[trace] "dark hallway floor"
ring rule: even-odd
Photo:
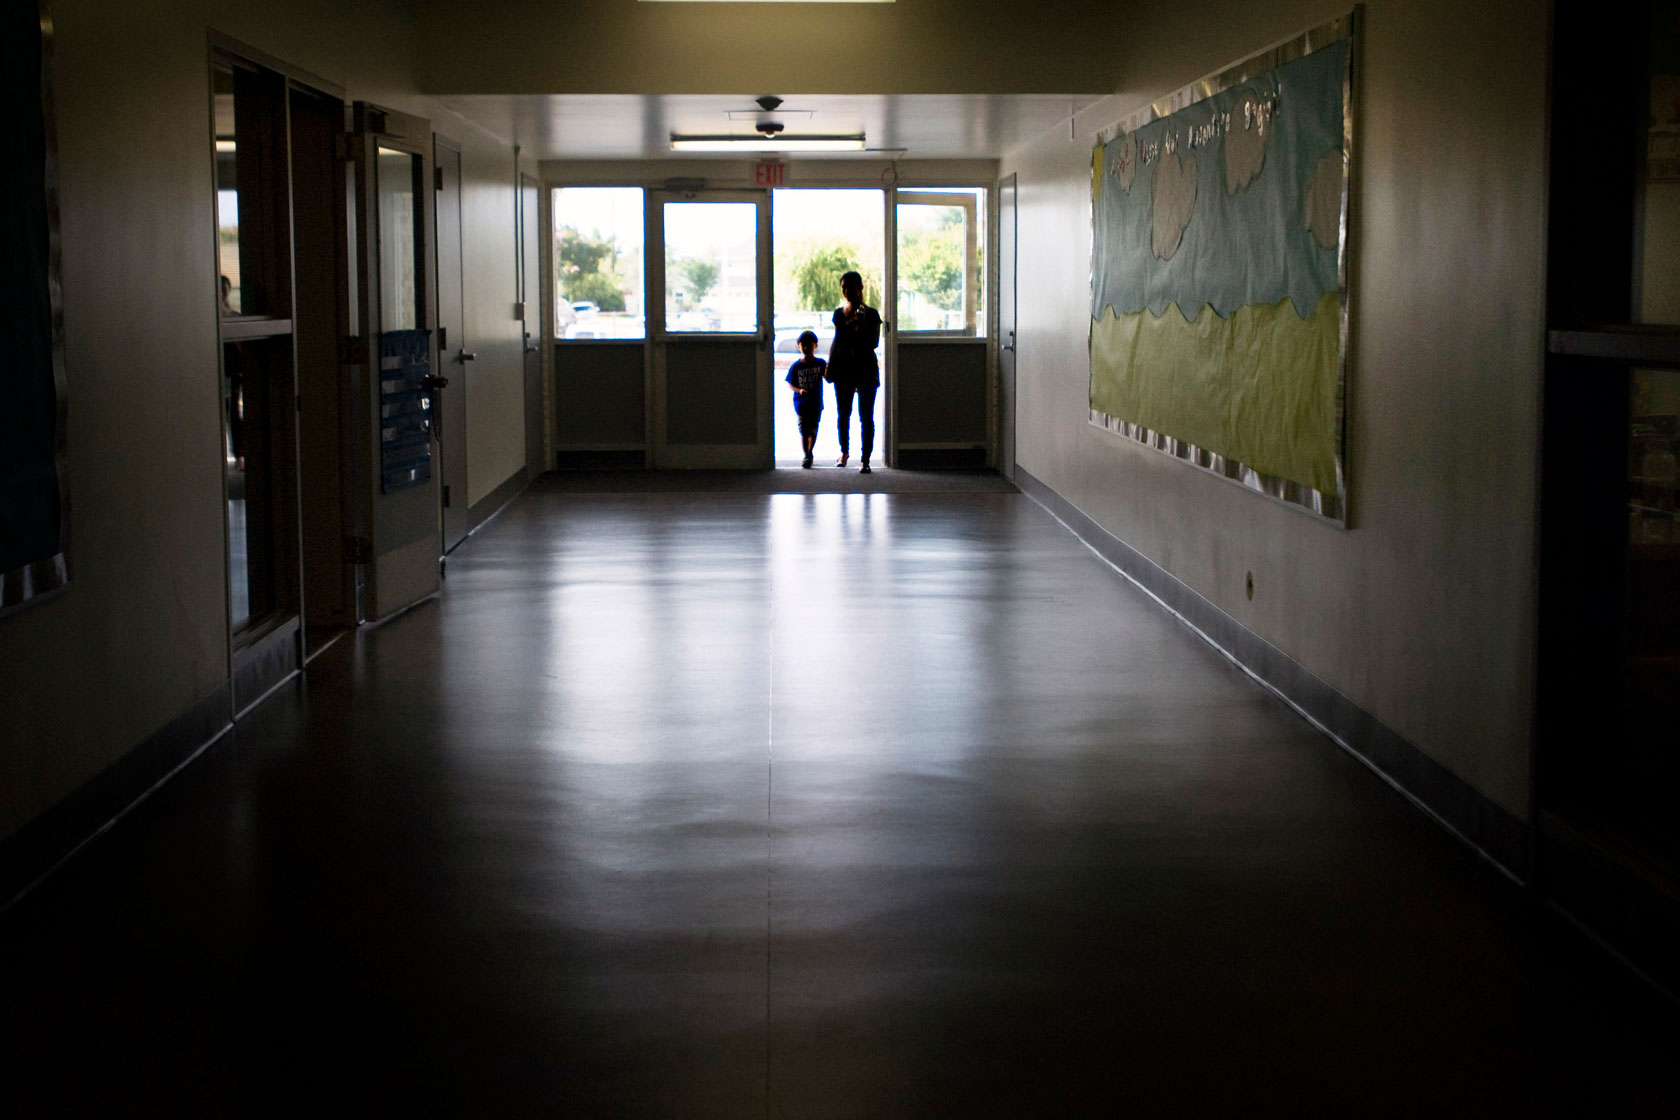
[[[332,647],[290,688],[0,919],[0,1114],[807,1117],[1141,1115],[1669,1115],[1680,1095],[1677,1017],[1127,583],[1025,496],[1001,492],[821,495],[580,493],[537,487],[455,554],[442,597]]]

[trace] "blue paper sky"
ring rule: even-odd
[[[1223,318],[1247,304],[1274,304],[1287,296],[1302,317],[1308,316],[1324,294],[1339,287],[1336,249],[1320,247],[1303,218],[1307,191],[1318,161],[1343,146],[1343,86],[1350,44],[1342,40],[1104,144],[1104,168],[1095,216],[1093,318],[1110,305],[1118,315],[1147,309],[1157,316],[1172,302],[1190,319],[1207,303]],[[1114,174],[1114,158],[1135,139],[1140,149],[1175,141],[1178,157],[1194,156],[1197,187],[1194,207],[1176,253],[1167,261],[1157,258],[1152,247],[1153,184],[1158,163],[1139,163],[1129,190]],[[1226,194],[1224,133],[1192,150],[1190,134],[1238,107],[1250,92],[1263,102],[1275,101],[1264,163],[1258,175],[1235,195]]]

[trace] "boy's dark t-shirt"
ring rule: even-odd
[[[821,413],[823,406],[822,388],[827,364],[822,358],[801,358],[790,368],[785,381],[802,392],[798,399],[800,413]]]

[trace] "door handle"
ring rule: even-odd
[[[467,351],[464,347],[454,355],[453,360],[460,363],[476,360],[476,353]]]
[[[449,383],[449,378],[442,376],[429,375],[421,379],[422,385],[427,389],[434,392],[445,388]]]

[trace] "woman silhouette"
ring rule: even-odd
[[[849,462],[849,429],[854,394],[858,405],[861,439],[861,473],[871,473],[870,460],[874,438],[873,408],[880,382],[879,367],[875,349],[879,343],[882,321],[878,311],[863,302],[863,280],[857,271],[848,271],[841,276],[840,283],[845,302],[833,312],[834,337],[829,355],[828,374],[834,384],[841,455],[836,465],[844,468]]]

